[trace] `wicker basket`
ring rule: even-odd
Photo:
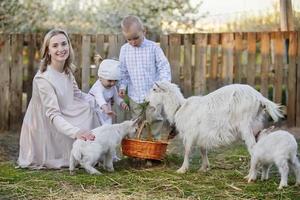
[[[147,122],[145,121],[144,121],[139,128],[136,139],[123,139],[122,142],[122,151],[124,155],[131,157],[146,159],[149,159],[160,160],[164,159],[168,143],[169,142],[159,141],[153,141],[152,135],[148,124],[148,137],[147,140],[144,140],[140,139],[141,133],[144,127],[147,126]]]

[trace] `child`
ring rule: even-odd
[[[144,27],[140,19],[135,16],[127,16],[122,21],[121,26],[123,35],[128,42],[122,46],[120,52],[120,65],[121,75],[119,95],[124,98],[126,89],[128,87],[128,93],[131,113],[133,118],[136,118],[141,113],[142,107],[141,105],[144,101],[145,97],[156,81],[171,81],[170,65],[161,48],[154,42],[146,39]],[[155,138],[160,138],[159,132],[163,125],[163,118],[160,116],[154,116],[147,112],[146,113],[146,118],[151,124],[152,132]]]
[[[119,97],[117,92],[116,83],[120,78],[119,61],[111,59],[104,59],[101,63],[98,70],[98,76],[99,78],[94,84],[88,93],[95,98],[97,104],[96,108],[99,120],[102,125],[107,124],[112,124],[112,117],[116,115],[111,108],[112,100],[124,110],[129,110],[128,105],[124,102],[122,98]],[[103,59],[99,56],[95,56],[96,64],[98,64]]]

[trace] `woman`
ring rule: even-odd
[[[85,94],[79,90],[77,84],[71,71],[71,67],[73,59],[73,50],[68,36],[66,32],[62,30],[54,29],[46,34],[42,48],[42,60],[40,69],[35,76],[33,80],[33,84],[32,97],[26,112],[23,122],[20,138],[20,148],[18,161],[19,167],[39,168],[56,168],[67,167],[69,164],[69,157],[72,146],[75,139],[94,140],[94,135],[88,131],[100,125],[96,115],[92,108],[84,99]]]

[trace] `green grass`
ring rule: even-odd
[[[86,173],[81,169],[76,171],[76,175],[69,175],[68,169],[58,170],[38,170],[16,169],[12,162],[4,162],[0,163],[0,199],[300,199],[300,187],[293,186],[295,182],[295,177],[289,177],[289,187],[282,190],[277,189],[279,182],[279,177],[276,169],[272,167],[270,180],[263,182],[259,180],[254,183],[248,183],[242,178],[247,174],[250,157],[243,145],[236,144],[229,147],[220,149],[209,153],[211,168],[209,172],[197,172],[200,165],[198,155],[194,156],[191,160],[190,170],[185,174],[178,174],[175,172],[180,166],[182,162],[182,157],[177,155],[169,155],[163,163],[152,168],[146,168],[142,166],[134,166],[133,162],[129,159],[124,159],[115,165],[116,172],[110,173],[100,170],[103,174],[100,176],[93,176]]]

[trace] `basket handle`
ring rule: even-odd
[[[140,139],[142,131],[146,125],[147,127],[147,136],[148,134],[147,140],[151,140],[152,142],[153,138],[153,135],[152,137],[150,125],[146,120],[144,121],[143,121],[137,132],[137,139]]]

